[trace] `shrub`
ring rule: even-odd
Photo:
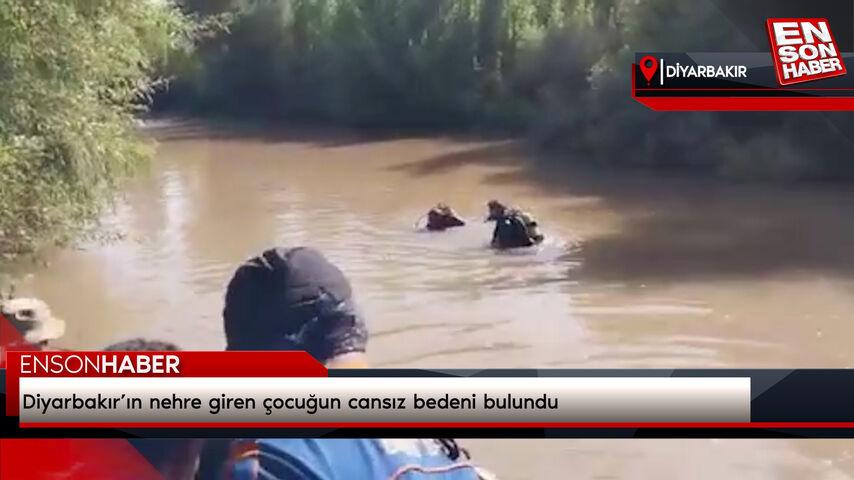
[[[0,252],[7,255],[31,251],[42,243],[61,241],[95,215],[121,178],[147,157],[147,149],[134,133],[134,115],[145,105],[155,83],[152,74],[171,50],[188,46],[194,25],[171,4],[165,1],[81,0],[0,0],[0,186]]]

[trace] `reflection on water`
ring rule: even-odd
[[[240,261],[271,245],[311,245],[321,249],[350,276],[372,328],[371,355],[374,365],[393,367],[844,367],[853,366],[854,312],[854,226],[850,221],[854,197],[844,192],[777,190],[700,184],[694,181],[651,179],[625,174],[608,176],[535,169],[513,142],[464,141],[446,138],[368,139],[353,135],[291,131],[266,134],[207,130],[179,123],[150,129],[162,142],[150,172],[134,181],[104,221],[104,229],[123,234],[123,240],[108,244],[90,243],[49,255],[50,265],[21,282],[19,290],[43,297],[69,324],[66,345],[91,349],[138,334],[173,341],[188,349],[220,349],[223,345],[220,316],[224,286]],[[569,470],[578,478],[715,478],[850,478],[853,446],[847,442],[743,441],[509,441],[473,441],[474,453],[508,478],[561,478]],[[499,253],[487,249],[491,225],[483,222],[486,200],[502,198],[531,210],[540,220],[549,241],[533,250]],[[440,233],[418,232],[415,222],[437,201],[447,202],[468,219],[467,227]]]

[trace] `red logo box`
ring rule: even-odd
[[[828,22],[826,18],[769,18],[766,23],[778,81],[783,86],[844,75],[848,72]]]

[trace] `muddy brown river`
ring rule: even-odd
[[[104,217],[102,231],[119,240],[82,242],[79,246],[46,253],[47,266],[18,265],[11,273],[20,292],[41,297],[69,324],[64,346],[92,349],[137,335],[172,340],[187,349],[219,349],[224,345],[220,320],[224,286],[239,262],[271,245],[319,247],[350,276],[373,333],[369,353],[373,365],[384,367],[634,368],[643,367],[854,367],[854,194],[844,187],[820,186],[791,188],[736,185],[629,173],[588,172],[534,160],[515,142],[436,137],[368,137],[352,133],[283,128],[275,133],[207,128],[187,122],[155,121],[143,130],[160,143],[150,168],[130,182],[114,209]],[[641,479],[842,479],[854,477],[854,441],[736,440],[467,440],[476,458],[504,478]],[[491,226],[483,222],[486,200],[500,198],[528,209],[539,219],[548,241],[529,252],[497,253],[487,249]],[[438,200],[449,203],[470,222],[467,227],[442,233],[420,233],[414,224]]]

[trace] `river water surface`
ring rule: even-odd
[[[587,173],[536,162],[515,142],[430,137],[376,137],[285,128],[272,133],[205,128],[191,123],[157,121],[143,131],[160,142],[150,168],[130,183],[114,209],[103,218],[103,233],[120,238],[112,242],[94,241],[49,253],[44,267],[19,266],[18,291],[43,297],[69,325],[65,346],[97,349],[111,342],[139,335],[174,341],[186,349],[222,349],[221,309],[225,284],[238,263],[272,245],[319,247],[350,276],[373,333],[369,353],[374,366],[428,368],[854,367],[854,194],[840,187],[769,188],[617,173]],[[854,477],[854,442],[769,440],[470,440],[473,455],[505,478],[642,479],[842,479]],[[534,251],[498,254],[487,249],[491,225],[483,223],[486,202],[495,197],[526,208],[539,219],[548,242]],[[414,224],[438,200],[449,203],[470,221],[467,227],[443,233],[420,233]]]

